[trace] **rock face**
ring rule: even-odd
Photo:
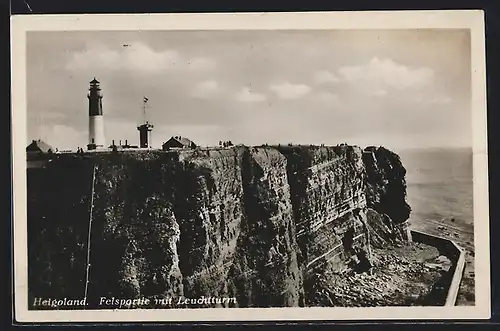
[[[405,170],[396,154],[382,148],[369,148],[364,151],[357,147],[343,145],[335,147],[296,146],[254,147],[237,146],[228,149],[167,152],[160,151],[113,153],[101,153],[94,155],[56,155],[46,168],[28,169],[28,200],[29,283],[30,303],[34,297],[83,298],[86,294],[91,308],[98,305],[100,297],[150,298],[185,297],[230,297],[236,300],[212,305],[234,307],[270,307],[307,306],[309,293],[315,288],[307,275],[326,264],[339,271],[354,261],[369,267],[372,246],[402,243],[406,241],[405,226],[410,210],[406,202]]]
[[[288,158],[288,175],[292,196],[297,234],[297,238],[301,252],[302,261],[308,269],[319,263],[332,260],[343,261],[347,255],[352,255],[357,248],[368,250],[366,225],[364,221],[363,211],[366,207],[366,203],[364,183],[365,175],[361,149],[353,147],[340,146],[335,148],[323,147],[284,147],[279,150]]]
[[[404,168],[398,155],[382,147],[367,147],[363,153],[363,159],[366,170],[366,196],[368,209],[368,223],[374,234],[372,237],[372,244],[382,248],[388,241],[393,243],[396,242],[410,240],[407,221],[411,212],[411,208],[406,202],[406,180],[405,182],[406,169]]]

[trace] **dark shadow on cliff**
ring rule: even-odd
[[[90,161],[77,156],[62,159],[54,158],[46,164],[46,168],[27,169],[27,186],[28,204],[27,208],[28,250],[28,271],[29,303],[31,308],[34,298],[60,298],[65,297],[77,299],[83,299],[85,290],[86,251],[89,208],[89,199],[91,190],[92,166]],[[61,167],[66,170],[61,172]]]
[[[381,214],[387,214],[393,222],[398,223],[405,222],[409,217],[411,212],[411,208],[406,201],[406,170],[402,164],[398,155],[383,147],[375,147],[371,146],[366,148],[363,153],[363,161],[365,165],[367,174],[366,179],[366,191],[368,207],[372,208]]]

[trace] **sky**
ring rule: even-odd
[[[468,147],[472,144],[471,115],[471,71],[470,36],[468,30],[423,30],[182,31],[143,31],[27,32],[27,119],[28,139],[42,139],[57,149],[75,149],[88,144],[88,105],[87,94],[90,82],[94,77],[101,82],[106,139],[108,143],[127,140],[131,144],[138,144],[139,136],[136,126],[144,119],[142,109],[143,96],[149,98],[146,119],[153,124],[152,147],[158,147],[172,136],[185,136],[202,146],[217,145],[220,140],[251,145],[286,143],[335,145],[345,143],[362,146],[381,145],[394,150],[423,147]]]

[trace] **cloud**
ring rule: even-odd
[[[252,103],[265,101],[267,99],[266,95],[259,93],[251,92],[250,88],[242,88],[241,90],[237,92],[235,97],[237,101],[245,103]]]
[[[309,86],[302,84],[292,84],[288,82],[284,82],[286,83],[271,85],[270,88],[272,90],[276,93],[279,98],[284,99],[297,99],[302,97],[308,94],[312,90]]]
[[[371,94],[374,96],[377,97],[384,97],[388,95],[388,92],[385,90],[383,89],[379,89],[375,91]]]
[[[323,103],[328,104],[338,104],[340,100],[340,99],[338,95],[330,92],[325,91],[321,91],[315,95],[315,99]]]
[[[80,131],[70,126],[57,124],[52,126],[44,128],[41,134],[42,139],[44,140],[55,149],[64,150],[66,149],[75,150],[79,147],[84,147],[88,140],[88,132]],[[61,139],[62,136],[65,139]]]
[[[188,69],[193,70],[210,70],[215,68],[216,66],[216,62],[212,59],[204,57],[197,57],[188,61],[187,66]]]
[[[141,43],[134,43],[127,47],[123,47],[118,50],[114,50],[102,45],[96,45],[84,51],[76,52],[72,52],[66,67],[69,70],[103,69],[108,70],[130,70],[149,71],[174,70],[209,70],[214,68],[216,64],[213,59],[202,57],[197,57],[190,59],[184,57],[175,50],[167,50],[157,51],[152,49],[146,45]]]
[[[452,102],[453,101],[451,97],[447,96],[436,96],[432,98],[429,100],[433,103],[442,104],[448,104]]]
[[[197,98],[208,98],[212,96],[217,93],[220,89],[219,85],[216,81],[212,80],[206,80],[208,81],[204,81],[197,84],[194,89],[192,95]]]
[[[418,95],[420,96],[416,96],[412,99],[416,102],[423,104],[432,105],[443,105],[450,104],[453,100],[452,98],[447,95]]]
[[[36,115],[36,120],[39,121],[46,121],[44,120],[54,121],[63,120],[67,116],[65,113],[61,112],[50,111],[46,111],[44,112],[40,112],[37,114]]]
[[[359,84],[363,83],[369,86],[381,88],[387,87],[399,90],[413,88],[420,88],[428,86],[432,84],[434,79],[434,71],[428,67],[412,68],[396,62],[391,59],[379,59],[375,57],[369,62],[363,65],[347,66],[339,68],[339,74],[342,79],[354,83]]]
[[[319,71],[317,71],[314,76],[314,78],[315,82],[319,84],[328,83],[336,83],[341,82],[339,78],[336,74],[329,71],[323,70]]]

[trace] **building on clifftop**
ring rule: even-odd
[[[35,153],[39,154],[37,153],[45,154],[50,153],[54,151],[52,147],[43,141],[39,139],[37,140],[32,140],[32,142],[26,147],[26,151],[28,154]]]
[[[176,149],[182,149],[189,148],[193,149],[197,147],[196,144],[189,139],[185,137],[177,136],[173,136],[166,142],[162,145],[162,149],[164,150],[168,150],[173,148]]]
[[[26,152],[27,168],[44,168],[47,162],[49,162],[52,157],[52,153],[58,151],[53,149],[50,145],[39,139],[37,140],[33,140],[26,148]]]

